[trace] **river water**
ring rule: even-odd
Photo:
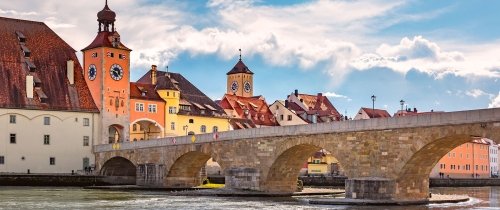
[[[500,187],[456,188],[434,188],[430,190],[434,193],[447,194],[467,194],[472,197],[471,201],[455,204],[433,204],[422,206],[387,207],[379,206],[334,206],[314,205],[308,204],[307,200],[314,197],[275,198],[213,197],[189,196],[173,196],[168,194],[168,192],[150,191],[124,191],[94,190],[78,188],[60,187],[0,187],[0,209],[97,209],[208,209],[236,209],[240,210],[247,209],[285,209],[289,210],[294,209],[410,209],[500,209]]]

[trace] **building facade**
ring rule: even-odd
[[[307,124],[309,124],[308,123],[296,114],[295,111],[288,109],[286,105],[289,102],[285,101],[281,101],[277,100],[272,104],[271,103],[270,109],[277,121],[280,126]]]
[[[382,118],[391,117],[391,115],[385,110],[380,109],[364,108],[360,108],[355,117],[354,120],[368,119],[375,118]]]
[[[442,157],[433,169],[430,175],[431,178],[490,178],[489,143],[484,139],[476,139],[468,143],[463,144],[450,151],[446,156]]]
[[[99,138],[98,125],[100,115],[84,78],[83,72],[74,50],[45,24],[41,22],[4,18],[0,18],[0,92],[0,127],[2,131],[0,139],[0,173],[69,173],[82,171],[86,167],[93,166],[94,158],[92,147]]]

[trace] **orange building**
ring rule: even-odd
[[[151,139],[164,137],[165,125],[165,106],[166,102],[162,99],[155,89],[155,85],[130,82],[130,102],[131,106],[130,113],[130,140],[134,141]],[[156,66],[152,67],[156,69]]]
[[[463,144],[450,151],[446,156],[442,157],[433,169],[430,175],[431,178],[490,178],[489,163],[489,144],[483,139],[476,139],[468,143]]]

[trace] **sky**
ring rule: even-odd
[[[283,100],[296,89],[301,93],[327,95],[340,113],[353,117],[361,107],[373,107],[388,110],[391,114],[401,109],[400,101],[404,99],[406,107],[423,111],[453,111],[500,107],[500,12],[500,1],[448,0],[433,1],[415,0],[320,0],[314,1],[292,0],[176,0],[109,0],[108,5],[117,15],[116,27],[124,44],[133,50],[131,56],[131,80],[135,81],[154,65],[163,71],[169,65],[169,71],[180,73],[212,99],[220,99],[226,91],[226,74],[238,61],[240,48],[244,62],[254,73],[254,95],[263,95],[269,104],[277,100]],[[97,33],[98,28],[96,13],[104,8],[104,0],[98,1],[74,0],[70,1],[50,0],[0,1],[0,16],[44,22],[78,52],[92,42]],[[376,100],[372,102],[371,95],[376,95]]]

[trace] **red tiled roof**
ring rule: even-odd
[[[360,108],[363,109],[366,114],[371,118],[380,118],[391,117],[391,115],[385,110],[378,109],[366,108]]]
[[[231,118],[230,120],[229,118],[229,122],[233,128],[234,129],[236,130],[241,129],[256,128],[256,126],[253,122],[253,121],[249,119],[237,118]]]
[[[164,101],[158,94],[155,89],[155,86],[151,84],[146,84],[130,82],[130,98],[148,100],[160,101]]]
[[[227,75],[240,73],[255,74],[242,62],[241,58],[237,63],[227,74]]]
[[[278,124],[275,119],[266,102],[262,96],[247,97],[225,94],[221,101],[219,105],[224,109],[234,110],[237,114],[239,118],[251,119],[256,125],[273,126],[277,126]],[[248,114],[245,114],[245,110],[248,110]]]
[[[304,112],[310,115],[316,114],[319,117],[324,117],[331,118],[331,120],[340,120],[340,114],[326,96],[322,96],[321,94],[317,95],[302,94],[298,94],[297,98],[301,99],[306,107],[308,107],[308,110],[304,110],[301,106],[293,102],[288,103],[289,105],[289,109],[294,111],[300,116]],[[318,122],[322,122],[321,118],[318,118]],[[307,121],[309,120],[303,119]]]
[[[0,17],[0,107],[5,108],[17,108],[94,112],[98,112],[87,85],[84,79],[83,71],[78,60],[74,49],[71,47],[46,25],[41,22],[13,19]],[[34,99],[28,99],[26,91],[26,75],[33,75],[35,83],[40,89],[34,91]],[[26,58],[22,55],[21,48],[21,44],[15,32],[21,32],[26,38],[25,45],[30,51],[30,57]],[[74,60],[74,84],[70,86],[66,73],[68,60]],[[27,58],[36,68],[34,72],[30,72],[26,63]],[[45,95],[46,97],[43,102],[41,100]]]
[[[105,47],[121,49],[130,51],[132,50],[128,48],[119,41],[118,42],[116,46],[113,46],[111,37],[118,35],[118,32],[114,31],[116,32],[101,31],[100,33],[99,31],[96,37],[91,44],[83,49],[81,50],[83,51],[100,47]]]
[[[184,110],[179,110],[178,114],[185,115],[207,116],[212,117],[225,117],[225,113],[223,109],[180,74],[176,73],[169,72],[157,71],[157,84],[154,86],[156,90],[166,89],[171,90],[176,90],[180,91],[180,99],[189,102],[190,106],[190,111]],[[151,69],[139,79],[136,83],[145,84],[152,84],[151,77]],[[197,104],[201,106],[197,106]]]

